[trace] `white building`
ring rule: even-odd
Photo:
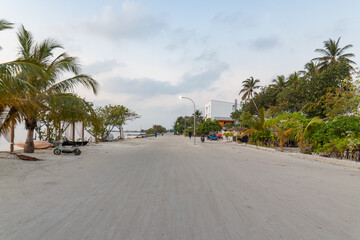
[[[230,118],[231,113],[238,109],[237,103],[237,99],[235,99],[235,102],[229,102],[214,100],[209,101],[205,106],[205,119],[209,119],[209,118],[213,120],[215,119],[221,121],[221,120],[228,121],[232,121],[231,116]]]

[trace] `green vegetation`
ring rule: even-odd
[[[320,56],[305,64],[304,70],[295,72],[286,77],[282,75],[278,75],[269,86],[260,87],[256,85],[260,82],[252,77],[243,81],[241,92],[244,102],[240,110],[233,112],[230,116],[239,123],[238,128],[243,129],[239,137],[249,135],[249,143],[272,147],[278,147],[282,150],[285,145],[292,146],[298,146],[302,152],[307,153],[313,151],[327,155],[335,155],[342,158],[346,151],[352,151],[360,148],[359,91],[360,93],[359,75],[351,65],[355,64],[351,59],[355,54],[345,52],[353,46],[340,47],[340,38],[336,41],[330,39],[324,42],[324,48],[315,50]],[[259,90],[256,94],[255,89]]]
[[[155,130],[158,134],[161,133],[165,133],[167,132],[166,128],[161,125],[153,125],[153,127],[147,130],[146,129],[146,134],[154,134],[155,132]]]
[[[196,129],[197,134],[203,134],[201,133],[208,134],[210,133],[208,132],[216,132],[221,130],[222,128],[219,122],[216,120],[207,119],[206,121],[205,121],[197,127],[197,131]]]
[[[185,133],[186,135],[189,131],[193,132],[194,126],[194,114],[191,115],[193,116],[179,116],[176,120],[173,126],[174,131],[180,134],[181,134]],[[202,113],[200,110],[196,110],[195,112],[196,122],[196,127],[197,129],[199,125],[204,122],[204,116],[203,118]]]
[[[60,139],[65,127],[60,124],[65,122],[74,123],[80,121],[84,122],[91,134],[98,140],[105,140],[111,130],[115,127],[120,128],[126,121],[139,117],[136,113],[121,105],[93,108],[92,104],[76,94],[75,87],[82,86],[89,89],[95,94],[98,92],[99,86],[98,82],[88,75],[81,73],[80,65],[78,59],[62,51],[63,47],[54,39],[49,38],[36,43],[33,35],[22,25],[17,33],[18,43],[18,59],[0,64],[0,114],[2,118],[0,125],[0,133],[6,132],[13,126],[24,121],[27,132],[27,137],[25,143],[24,152],[34,152],[34,130],[46,126],[46,133],[39,131],[40,137],[50,140]],[[11,29],[13,24],[5,20],[0,20],[0,30]],[[68,77],[63,79],[63,75]]]

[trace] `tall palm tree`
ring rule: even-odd
[[[62,46],[53,39],[48,39],[36,44],[31,33],[29,32],[22,26],[18,33],[18,40],[20,44],[19,49],[19,60],[31,62],[42,67],[40,68],[47,74],[40,75],[36,72],[32,72],[24,71],[19,73],[18,78],[28,83],[32,88],[22,90],[23,98],[26,100],[36,105],[38,107],[22,112],[17,112],[25,121],[25,126],[27,130],[27,136],[24,148],[24,152],[34,152],[34,145],[33,140],[34,130],[37,125],[38,116],[41,112],[49,110],[49,102],[55,98],[60,98],[64,96],[64,93],[73,92],[75,87],[78,85],[82,85],[90,89],[96,94],[98,87],[98,83],[88,75],[79,74],[80,69],[79,64],[76,58],[68,56],[65,52],[57,56],[54,56],[54,51],[57,50],[62,49]],[[63,80],[59,80],[63,74],[73,74],[74,76]]]
[[[272,80],[273,84],[271,85],[275,90],[276,88],[277,93],[279,93],[283,91],[288,85],[288,83],[284,75],[280,75],[276,76],[276,78]]]
[[[323,70],[327,68],[330,64],[333,64],[337,62],[344,62],[349,64],[352,69],[354,68],[350,65],[352,64],[356,64],[355,62],[349,59],[350,58],[356,56],[352,53],[345,53],[345,51],[354,46],[350,45],[352,44],[345,45],[347,46],[340,48],[339,43],[341,38],[339,37],[337,41],[330,39],[326,41],[324,41],[324,48],[322,49],[316,49],[315,52],[317,52],[323,55],[322,57],[317,57],[312,60],[319,61],[319,66],[321,70]]]
[[[254,91],[259,88],[261,87],[257,85],[260,81],[261,80],[257,79],[256,80],[252,77],[251,77],[241,82],[243,83],[243,87],[240,91],[239,94],[240,96],[243,92],[242,100],[249,99],[251,99],[258,113],[259,114],[260,114],[259,110],[255,102],[254,101],[253,97],[257,95],[258,94]]]

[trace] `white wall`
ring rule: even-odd
[[[206,104],[205,107],[205,118],[209,118],[214,119],[214,117],[230,117],[230,114],[235,110],[234,107],[235,103],[212,100]]]

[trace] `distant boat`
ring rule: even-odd
[[[36,140],[34,140],[34,148],[37,149],[46,149],[54,146],[53,145],[53,144],[46,141]],[[16,142],[15,145],[19,147],[24,148],[25,142]]]

